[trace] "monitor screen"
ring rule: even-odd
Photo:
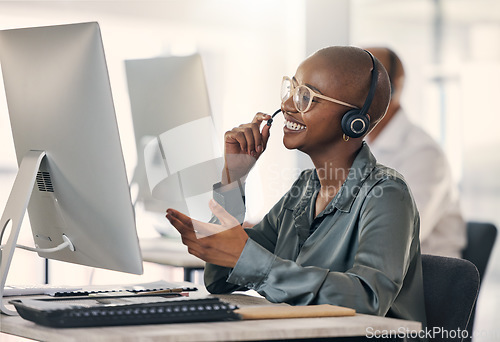
[[[169,230],[169,223],[165,221],[165,210],[171,207],[200,220],[210,220],[210,212],[207,204],[212,195],[212,184],[219,182],[223,164],[222,151],[218,143],[218,137],[215,131],[201,55],[197,53],[185,56],[167,56],[145,59],[126,60],[125,65],[137,151],[137,164],[132,181],[133,186],[138,185],[137,201],[142,203],[145,210],[159,213],[158,221],[153,226],[163,235],[179,236],[175,229]]]
[[[62,243],[65,235],[74,246],[74,251],[67,248],[54,252],[38,252],[42,257],[95,267],[138,274],[143,273],[142,261],[135,224],[135,219],[121,146],[100,30],[98,22],[76,24],[6,30],[0,31],[0,62],[17,159],[20,169],[2,218],[2,225],[15,220],[12,215],[16,216],[16,198],[27,196],[19,191],[16,183],[26,182],[19,174],[34,166],[26,166],[29,156],[41,152],[39,167],[34,171],[36,178],[29,199],[28,212],[35,245],[41,248],[52,248]],[[5,262],[2,258],[2,271]]]

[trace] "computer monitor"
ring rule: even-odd
[[[207,203],[211,195],[213,184],[219,182],[223,163],[222,155],[214,125],[201,55],[197,53],[185,56],[166,56],[144,59],[125,60],[125,65],[137,151],[137,164],[132,181],[133,186],[137,185],[137,201],[142,203],[145,210],[160,213],[161,219],[158,224],[153,223],[157,231],[165,235],[169,235],[168,225],[164,218],[166,209],[172,207],[200,220],[208,220],[210,216]],[[171,229],[172,235],[178,234],[175,230]]]
[[[19,170],[0,223],[2,234],[11,223],[9,239],[2,249],[1,268],[1,288],[2,294],[23,217],[27,207],[35,246],[46,249],[53,248],[68,240],[71,247],[51,252],[38,252],[41,257],[101,268],[137,274],[143,274],[142,259],[136,230],[135,219],[112,97],[100,29],[97,22],[6,30],[0,31],[0,59],[8,108]],[[2,302],[2,312],[14,313],[4,307]]]

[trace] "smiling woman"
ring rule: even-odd
[[[190,252],[206,261],[205,284],[211,293],[224,293],[252,288],[272,302],[286,302],[293,305],[332,304],[353,308],[358,312],[421,321],[425,326],[420,251],[418,235],[419,218],[414,201],[402,177],[396,172],[377,163],[361,136],[356,137],[342,123],[344,115],[370,116],[368,127],[373,127],[385,113],[389,99],[389,84],[387,74],[379,62],[364,50],[353,47],[335,46],[319,50],[300,64],[294,78],[296,84],[283,99],[282,108],[286,121],[283,140],[287,148],[300,150],[310,157],[316,168],[302,172],[289,191],[278,201],[261,222],[251,228],[243,229],[239,219],[245,208],[234,205],[241,202],[243,184],[250,169],[265,151],[271,126],[261,124],[271,115],[257,113],[251,123],[241,125],[225,133],[225,169],[221,182],[214,187],[214,198],[218,203],[212,202],[211,207],[214,217],[210,223],[195,221],[177,211],[169,209],[166,216],[180,233]],[[351,109],[334,101],[323,101],[334,96],[344,99],[366,110]],[[315,93],[295,100],[296,89],[312,89]],[[352,136],[347,142],[343,135]],[[307,101],[305,105],[294,100]]]

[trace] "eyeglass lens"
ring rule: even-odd
[[[292,82],[289,78],[285,77],[282,82],[281,91],[281,97],[282,103],[289,99],[292,94],[293,96],[293,101],[295,106],[298,111],[303,112],[307,111],[310,105],[312,99],[312,95],[307,87],[303,86],[293,87]]]
[[[282,82],[281,89],[281,98],[282,102],[285,102],[290,96],[292,89],[291,79],[285,77]]]
[[[294,103],[298,111],[303,112],[307,111],[310,105],[312,98],[311,94],[308,88],[304,86],[300,86],[296,88],[294,95]]]

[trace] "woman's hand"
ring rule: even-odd
[[[245,178],[261,154],[265,151],[270,134],[269,130],[270,126],[264,125],[261,133],[260,129],[261,123],[266,120],[272,119],[270,115],[262,113],[257,113],[254,117],[251,123],[243,124],[225,133],[225,162],[221,185],[226,185],[239,180]]]
[[[207,262],[221,266],[233,268],[236,264],[246,243],[248,236],[238,221],[216,202],[211,199],[209,206],[214,215],[220,220],[220,225],[202,222],[193,219],[173,209],[168,209],[166,217],[174,227],[178,230],[181,235],[183,244],[187,245],[189,253]]]

